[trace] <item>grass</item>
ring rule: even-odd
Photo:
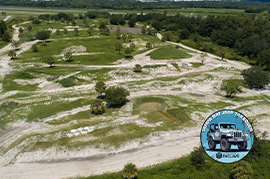
[[[174,63],[170,63],[179,71],[181,71],[180,66],[179,68],[178,64]]]
[[[27,117],[27,121],[30,122],[40,120],[47,117],[54,115],[62,111],[67,111],[72,109],[75,108],[90,104],[90,102],[93,100],[89,99],[78,99],[78,100],[70,102],[63,101],[57,102],[59,101],[52,102],[48,104],[45,104],[39,103],[36,105],[32,105],[31,107],[31,111],[28,115]]]
[[[184,50],[180,48],[176,49],[178,48],[173,48],[170,46],[164,46],[166,47],[162,47],[148,54],[152,59],[179,59],[188,58],[192,56],[190,55]]]
[[[191,63],[194,68],[198,68],[204,65],[204,64],[201,63],[191,62],[190,65]]]
[[[21,85],[13,81],[16,79],[21,78],[25,78],[30,79],[34,78],[33,76],[28,73],[20,72],[13,72],[11,73],[6,75],[3,80],[2,84],[3,92],[11,91],[15,90],[26,91],[34,91],[38,89],[38,85],[36,84],[31,85],[27,84],[25,85]]]

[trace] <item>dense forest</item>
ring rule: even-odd
[[[257,12],[263,10],[269,10],[270,2],[259,2],[243,1],[239,2],[219,1],[198,1],[192,2],[194,1],[186,2],[188,1],[182,2],[166,2],[162,1],[153,3],[145,3],[134,1],[114,0],[116,1],[100,0],[66,0],[44,1],[18,0],[14,1],[15,0],[0,0],[0,5],[11,6],[37,7],[45,7],[68,8],[78,8],[99,9],[103,9],[126,10],[139,10],[162,9],[170,9],[193,8],[210,8],[241,9],[247,9],[252,11],[250,12]]]

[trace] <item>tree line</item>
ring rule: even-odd
[[[144,3],[135,1],[117,0],[113,1],[103,0],[69,0],[47,1],[35,1],[19,0],[15,1],[11,0],[0,0],[0,5],[9,6],[37,7],[41,7],[72,8],[78,8],[99,9],[103,9],[126,10],[140,10],[163,9],[170,9],[193,8],[217,8],[222,9],[220,8],[233,9],[250,9],[254,7],[257,9],[261,9],[268,10],[270,3],[265,0],[260,0],[263,2],[253,1],[243,1],[239,2],[225,1],[201,1],[179,2],[161,1],[153,3]]]

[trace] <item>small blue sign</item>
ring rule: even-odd
[[[221,110],[214,113],[207,118],[202,127],[201,132],[201,144],[205,151],[208,156],[217,161],[223,163],[233,163],[238,161],[244,158],[248,154],[252,147],[254,140],[254,131],[252,126],[249,120],[241,113],[237,111],[231,110]]]

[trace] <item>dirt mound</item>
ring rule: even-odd
[[[139,109],[142,111],[152,111],[157,109],[158,108],[162,110],[165,110],[166,106],[164,104],[156,102],[146,102],[142,104],[139,106]]]
[[[77,46],[74,45],[70,47],[64,49],[62,53],[65,53],[70,51],[71,52],[85,52],[86,51],[86,47],[82,46],[83,45]]]

